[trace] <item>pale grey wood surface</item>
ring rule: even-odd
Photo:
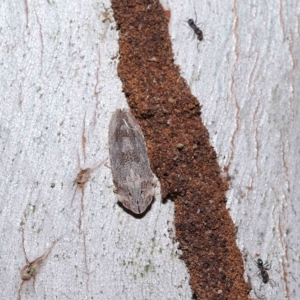
[[[299,229],[300,207],[299,187],[300,179],[300,120],[299,116],[300,100],[300,73],[299,67],[300,51],[299,26],[300,16],[300,1],[295,1],[180,1],[175,1],[169,1],[172,14],[171,33],[176,61],[181,66],[182,74],[191,87],[192,91],[202,104],[202,118],[210,133],[211,142],[216,150],[221,168],[228,166],[231,179],[227,205],[238,231],[237,242],[241,250],[245,253],[249,252],[252,256],[259,254],[263,261],[268,260],[273,263],[269,274],[277,286],[264,285],[259,291],[261,280],[255,274],[257,269],[250,257],[247,259],[245,279],[249,276],[254,290],[251,294],[254,299],[300,299]],[[197,19],[197,24],[201,23],[206,41],[197,44],[196,38],[189,34],[190,30],[177,20]]]
[[[186,267],[178,257],[177,245],[172,243],[172,235],[174,208],[172,202],[162,206],[158,187],[156,191],[156,199],[147,215],[141,219],[134,218],[117,205],[117,198],[114,194],[110,168],[100,167],[93,172],[91,180],[85,184],[84,197],[85,210],[82,216],[82,234],[78,230],[81,190],[76,191],[73,206],[71,204],[74,193],[73,181],[79,172],[78,159],[79,154],[81,168],[93,167],[108,157],[108,126],[111,114],[115,109],[127,106],[117,74],[118,52],[118,36],[112,16],[111,22],[101,22],[113,12],[104,10],[111,5],[100,1],[8,1],[1,4],[0,15],[1,43],[1,121],[0,244],[0,294],[6,299],[16,299],[21,280],[18,272],[26,263],[22,248],[22,238],[20,224],[24,223],[25,240],[24,245],[30,262],[42,255],[56,238],[60,238],[37,275],[34,289],[32,282],[26,283],[21,292],[21,299],[189,299],[191,295]]]
[[[54,239],[60,238],[37,276],[34,289],[31,282],[23,286],[21,299],[179,299],[190,299],[189,277],[183,262],[178,259],[177,247],[172,243],[173,203],[161,204],[158,187],[153,207],[143,219],[135,219],[116,204],[117,199],[113,192],[110,168],[104,167],[95,170],[85,188],[84,198],[85,210],[82,216],[82,230],[86,237],[78,231],[81,191],[77,189],[72,207],[71,203],[74,192],[73,181],[79,171],[78,154],[81,168],[92,167],[108,157],[107,136],[109,118],[115,109],[127,106],[117,74],[117,59],[111,59],[118,54],[117,34],[114,22],[102,22],[107,16],[109,2],[93,1],[48,1],[3,1],[0,5],[1,62],[0,159],[1,163],[0,200],[0,290],[5,299],[16,299],[20,284],[19,269],[25,265],[20,224],[24,223],[25,247],[30,261],[43,254]],[[260,279],[253,275],[250,279],[256,294],[252,293],[253,299],[264,296],[268,299],[300,299],[299,278],[299,111],[299,58],[300,54],[299,31],[300,7],[297,0],[286,2],[223,2],[166,1],[162,4],[171,10],[170,34],[174,47],[175,59],[192,90],[202,104],[202,117],[208,129],[221,166],[229,166],[231,188],[228,194],[228,208],[238,229],[237,242],[242,251],[261,255],[262,259],[272,261],[270,275],[277,285],[272,288],[267,284],[259,291]],[[192,35],[185,21],[197,18],[203,29],[206,41],[199,43]],[[257,268],[249,258],[246,263],[246,276],[255,274]]]

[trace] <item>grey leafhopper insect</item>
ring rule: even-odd
[[[133,116],[128,109],[117,109],[112,115],[109,127],[109,150],[113,181],[118,198],[122,205],[136,214],[142,214],[152,202],[156,184],[156,180],[151,170],[143,133],[135,118]]]

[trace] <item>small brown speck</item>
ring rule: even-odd
[[[168,22],[170,20],[171,14],[170,10],[166,10],[164,11],[165,13],[166,18],[167,16]]]
[[[184,147],[184,145],[180,143],[179,143],[175,146],[180,150],[182,150]]]
[[[172,98],[168,98],[168,102],[175,104],[174,103],[176,104],[176,99]]]

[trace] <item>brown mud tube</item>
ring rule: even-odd
[[[228,185],[221,176],[216,154],[209,141],[209,135],[200,118],[200,106],[198,100],[192,95],[188,86],[185,81],[180,75],[179,68],[174,63],[172,49],[168,31],[168,20],[160,3],[155,0],[112,0],[112,7],[120,35],[120,62],[118,68],[118,72],[123,84],[123,89],[132,112],[138,120],[146,139],[152,170],[160,180],[163,199],[172,199],[175,203],[175,218],[176,238],[179,242],[179,247],[184,252],[182,256],[190,273],[190,282],[195,299],[222,299],[243,300],[248,299],[249,287],[243,277],[243,263],[242,256],[236,244],[235,230],[234,225],[226,208],[226,193]]]

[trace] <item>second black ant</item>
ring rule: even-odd
[[[203,39],[203,32],[196,24],[193,19],[188,19],[187,24],[188,22],[188,24],[193,30],[199,41],[202,41]]]
[[[271,279],[270,278],[268,272],[271,268],[271,264],[267,262],[263,263],[263,260],[259,258],[257,261],[250,255],[255,263],[259,270],[257,271],[258,277],[262,279],[262,281],[259,289],[260,291],[263,284],[271,283],[269,284],[273,287],[275,284],[275,282]]]

